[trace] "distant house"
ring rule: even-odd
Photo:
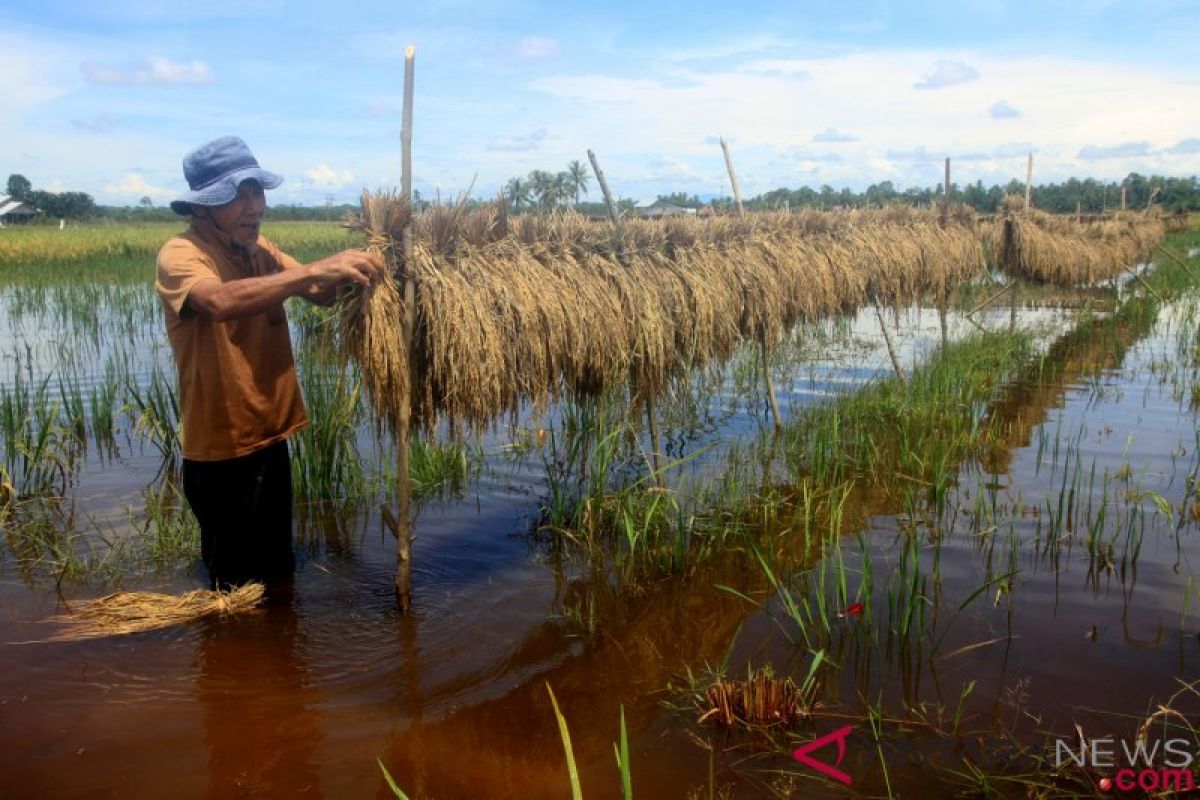
[[[644,217],[660,217],[682,215],[697,214],[696,209],[679,206],[657,200],[649,203],[640,203],[634,208],[637,214]]]
[[[0,196],[0,224],[17,224],[26,222],[35,215],[36,209],[20,201],[4,196]]]

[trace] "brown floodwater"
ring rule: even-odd
[[[1049,342],[1052,368],[1023,376],[981,413],[1005,421],[1009,433],[976,460],[962,465],[943,520],[920,520],[901,491],[879,486],[847,500],[840,547],[854,595],[870,567],[874,589],[864,614],[833,618],[818,712],[788,736],[721,731],[684,705],[685,675],[726,664],[732,677],[767,663],[779,674],[803,677],[813,656],[763,571],[742,551],[683,575],[626,584],[589,570],[528,534],[546,497],[544,469],[536,456],[519,460],[490,445],[484,469],[459,498],[424,500],[416,522],[414,610],[398,614],[391,588],[394,549],[376,512],[304,509],[298,526],[296,579],[259,613],[130,636],[64,643],[45,643],[65,602],[101,589],[27,576],[8,563],[0,574],[0,797],[390,797],[377,758],[412,798],[569,798],[567,763],[547,691],[552,687],[569,725],[586,798],[621,796],[613,749],[623,709],[629,735],[634,789],[638,797],[707,797],[711,785],[734,797],[902,796],[945,796],[960,787],[940,768],[961,768],[963,757],[1002,766],[1001,733],[1040,744],[1047,734],[1129,735],[1143,716],[1200,674],[1200,584],[1194,577],[1196,521],[1154,512],[1155,497],[1186,509],[1200,445],[1190,393],[1197,368],[1186,357],[1195,319],[1176,307],[1152,324],[1088,327]],[[157,470],[151,453],[86,467],[76,487],[99,518],[115,520]],[[704,423],[666,433],[680,450],[754,435],[762,410],[726,387],[713,393]],[[860,383],[885,368],[877,349],[862,367],[798,374],[780,389],[792,407],[823,401],[847,380]],[[850,788],[824,779],[789,756],[798,742],[850,726],[842,769],[853,778]],[[786,584],[799,596],[835,553],[804,553],[782,530],[768,543],[790,572]],[[925,623],[912,638],[899,636],[888,600],[916,571]],[[1089,553],[1085,497],[1094,511],[1109,496],[1103,555]],[[177,592],[197,587],[193,573],[127,580],[127,586]],[[906,317],[908,357],[937,332],[936,318]],[[1061,488],[1076,482],[1070,521],[1050,534]],[[877,703],[886,710],[885,735],[877,746],[863,709]],[[690,466],[697,480],[722,468],[716,455]],[[1200,707],[1194,694],[1175,701],[1186,715]],[[946,721],[961,704],[962,727],[952,736]],[[1067,317],[1030,317],[1068,330]]]

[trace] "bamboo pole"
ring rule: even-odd
[[[759,339],[763,376],[773,419],[775,433],[781,432],[783,427],[770,369],[769,349],[765,332],[761,332]],[[745,213],[739,186],[733,165],[729,148],[725,140],[720,138],[720,144],[722,149],[738,212],[739,217],[744,217]]]
[[[649,393],[645,393],[642,400],[644,405],[647,419],[647,425],[651,442],[651,452],[650,467],[655,477],[656,485],[661,489],[666,489],[665,478],[661,470],[661,450],[660,441],[656,424],[654,399]],[[600,186],[614,231],[619,227],[619,216],[607,184],[605,176],[593,151],[589,149],[587,153],[595,175]]]
[[[947,315],[948,295],[948,289],[944,284],[939,291],[938,302],[938,314],[942,349],[946,348],[948,344]],[[951,161],[948,156],[945,160],[944,191],[941,209],[941,225],[944,229],[947,226],[951,194]]]
[[[732,163],[729,149],[725,140],[720,138],[720,145],[723,151],[724,157],[731,183],[735,201],[738,209],[739,217],[744,216],[744,209],[739,186]]]
[[[998,291],[981,302],[964,315],[970,317],[984,308],[1006,293],[1013,289],[1013,284],[1009,283]]]
[[[1027,162],[1027,171],[1025,197],[1025,202],[1024,207],[1027,212],[1031,207],[1032,183],[1033,159],[1033,154],[1029,151]]]
[[[411,488],[409,474],[411,395],[413,384],[413,350],[415,319],[415,275],[412,269],[413,251],[411,216],[412,180],[411,157],[415,47],[410,45],[405,50],[404,95],[401,137],[402,151],[402,196],[410,206],[410,219],[402,232],[404,298],[402,324],[402,335],[409,358],[409,395],[401,405],[396,436],[398,505],[397,526],[397,569],[395,584],[398,605],[403,612],[411,606],[412,582],[411,548],[413,539],[410,511]]]
[[[609,214],[611,220],[614,225],[618,224],[619,220],[616,207],[614,203],[604,174],[599,165],[596,157],[593,151],[589,149],[587,153],[594,172],[601,189]]]
[[[1027,160],[1027,164],[1026,187],[1024,209],[1026,213],[1032,208],[1032,187],[1033,153],[1029,152]],[[1017,312],[1020,301],[1020,293],[1016,283],[1017,278],[1013,277],[1014,284],[1013,286],[1010,309],[1010,318],[1009,333],[1015,332]]]
[[[875,311],[884,339],[887,351],[897,378],[901,384],[906,384],[907,381],[900,364],[890,335],[884,320],[878,306],[876,304]]]
[[[1121,190],[1121,210],[1126,212],[1127,208],[1127,185],[1124,183],[1122,183]]]

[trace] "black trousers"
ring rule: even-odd
[[[292,493],[290,460],[286,440],[242,457],[219,461],[183,461],[183,485],[185,496],[199,522],[201,533],[201,555],[214,588],[227,588],[252,581],[274,582],[289,577],[295,569],[292,542]]]

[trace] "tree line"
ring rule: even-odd
[[[1089,178],[1033,186],[1032,199],[1034,207],[1054,213],[1097,213],[1121,208],[1122,186],[1127,209],[1144,209],[1152,201],[1166,210],[1200,210],[1200,180],[1196,177],[1171,177],[1130,173],[1124,180],[1104,182]],[[942,201],[943,186],[898,188],[890,181],[881,181],[858,193],[848,188],[837,190],[830,186],[774,189],[743,201],[749,210],[812,207],[822,209],[847,208],[900,203],[925,207]],[[13,173],[7,180],[7,195],[37,209],[39,218],[47,220],[173,221],[179,218],[167,207],[155,206],[151,198],[143,197],[136,206],[101,206],[86,192],[52,192],[35,189],[25,176]],[[572,160],[563,171],[533,170],[524,176],[508,179],[501,193],[514,211],[544,211],[571,206],[582,213],[599,216],[605,213],[602,203],[581,202],[581,195],[587,195],[591,176],[583,163]],[[1024,184],[1014,179],[1007,184],[985,187],[981,181],[964,185],[951,183],[951,199],[985,213],[994,213],[1005,195],[1024,195]],[[327,204],[323,206],[271,205],[271,217],[280,220],[339,220],[359,210],[357,204]],[[708,204],[721,211],[732,207],[733,199],[723,195],[705,202],[695,194],[676,192],[657,195],[660,201],[695,209]],[[414,191],[414,204],[419,209],[429,203]],[[623,199],[617,202],[622,209],[633,208],[633,200]]]

